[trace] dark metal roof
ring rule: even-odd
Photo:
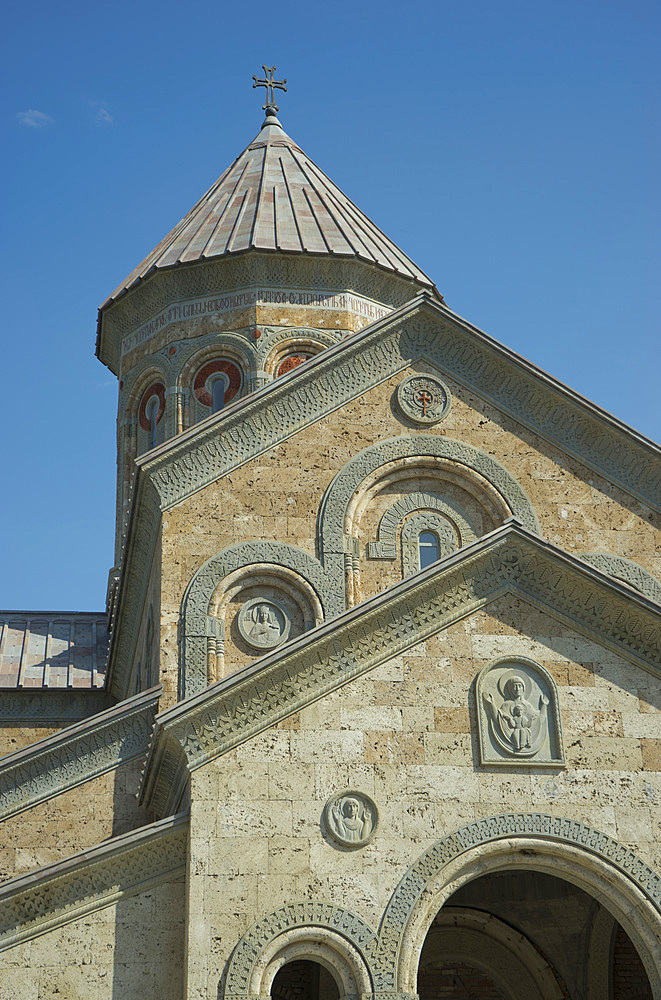
[[[259,134],[183,219],[113,292],[102,308],[121,296],[154,270],[254,249],[355,257],[434,289],[433,283],[314,163],[283,130],[273,110],[268,108],[267,117]]]
[[[108,619],[106,613],[76,612],[0,611],[0,688],[23,688],[27,689],[58,688],[100,688],[104,687],[108,645]]]

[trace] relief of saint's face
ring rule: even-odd
[[[358,846],[366,843],[371,836],[375,828],[376,818],[376,809],[371,801],[350,793],[331,800],[327,807],[327,821],[330,831],[339,842],[348,846]]]
[[[240,634],[248,644],[259,650],[273,649],[288,638],[291,625],[291,620],[285,607],[274,599],[256,598],[248,601],[243,605],[237,617],[237,626]]]

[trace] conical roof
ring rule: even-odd
[[[435,286],[429,277],[378,228],[324,173],[284,131],[273,109],[269,106],[262,130],[181,221],[112,293],[104,306],[121,296],[153,271],[173,266],[247,251],[252,249],[357,258],[431,288]]]

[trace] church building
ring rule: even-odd
[[[275,99],[274,68],[264,67],[265,119],[258,134],[187,214],[104,302],[98,314],[97,357],[118,378],[116,550],[104,612],[1,611],[0,615],[0,998],[9,1000],[661,1000],[661,449],[448,309],[435,283],[346,196],[282,128]]]

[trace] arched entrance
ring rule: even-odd
[[[307,960],[296,960],[283,965],[276,974],[272,982],[270,995],[273,1000],[340,1000],[340,994],[337,983],[330,971],[318,962]]]
[[[380,934],[380,965],[401,994],[420,991],[424,1000],[459,1000],[463,994],[449,991],[467,977],[466,968],[488,980],[480,985],[485,1000],[531,1000],[570,996],[590,1000],[661,1000],[661,879],[644,861],[618,842],[574,820],[540,814],[505,814],[475,822],[454,832],[428,849],[402,878],[387,907]],[[447,972],[452,967],[455,982],[431,981],[429,970]],[[522,993],[518,986],[527,975],[536,984]]]
[[[643,963],[628,935],[606,908],[589,893],[562,878],[539,871],[514,869],[491,872],[467,882],[449,897],[432,922],[420,953],[417,984],[420,1000],[572,1000],[576,997],[588,1000],[653,1000],[653,993]]]

